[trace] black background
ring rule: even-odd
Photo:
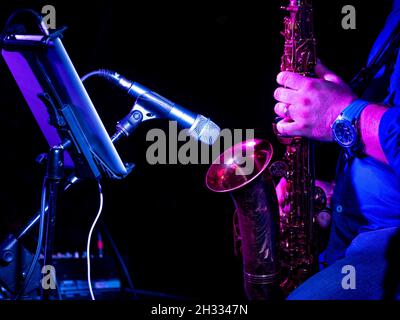
[[[283,14],[279,9],[283,1],[145,1],[34,1],[7,1],[0,3],[0,23],[3,24],[12,11],[20,7],[28,7],[40,11],[43,5],[52,4],[56,7],[57,26],[68,26],[63,42],[80,76],[97,68],[110,68],[146,86],[193,111],[209,116],[223,128],[256,128],[258,137],[268,138],[276,145],[271,130],[274,101],[272,95],[276,87],[275,80],[283,47],[281,35]],[[208,165],[175,165],[151,166],[146,163],[146,132],[153,127],[168,128],[165,120],[142,125],[133,137],[117,146],[125,161],[136,162],[137,168],[123,181],[104,182],[105,200],[104,218],[123,254],[128,257],[131,274],[138,288],[158,291],[198,298],[215,297],[242,299],[241,259],[233,255],[232,224],[233,205],[228,195],[214,194],[205,189],[204,180]],[[38,208],[43,169],[34,162],[37,155],[46,151],[48,147],[10,73],[1,59],[0,64],[0,133],[1,140],[0,235],[17,231]],[[370,48],[382,27],[392,1],[383,1],[371,3],[364,1],[315,1],[315,30],[318,43],[318,57],[347,81],[364,65]],[[77,186],[62,197],[57,224],[57,252],[84,252],[89,227],[97,211],[98,201],[95,182],[87,181]],[[90,80],[86,86],[108,131],[112,134],[116,122],[130,110],[132,101],[117,90],[98,80]],[[320,178],[332,180],[337,149],[332,145],[318,147],[317,171]],[[355,5],[357,12],[357,30],[343,30],[341,26],[341,8],[348,4]]]

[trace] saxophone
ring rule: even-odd
[[[283,298],[315,272],[318,268],[316,238],[317,233],[316,214],[325,207],[326,197],[321,188],[315,188],[313,150],[312,143],[307,139],[300,137],[282,137],[276,132],[279,142],[285,145],[286,150],[283,160],[270,164],[274,150],[268,141],[255,139],[242,142],[227,150],[216,159],[207,172],[206,184],[209,189],[215,192],[230,192],[236,208],[235,214],[237,228],[240,240],[244,274],[244,286],[247,297],[254,300]],[[285,17],[283,35],[285,39],[284,51],[281,62],[281,70],[294,72],[307,76],[312,76],[316,62],[316,43],[313,31],[312,7],[310,0],[290,0],[289,6],[281,8],[290,13]],[[285,200],[290,208],[290,212],[280,216],[275,190],[274,177],[285,177],[287,181]],[[254,161],[254,172],[243,174],[240,166],[247,161]]]

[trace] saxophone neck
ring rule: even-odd
[[[313,12],[310,0],[290,0],[289,7],[283,8],[291,14],[284,19],[284,29],[282,33],[285,40],[284,53],[281,62],[281,71],[290,71],[305,75],[312,75],[316,64],[316,44],[313,26]]]

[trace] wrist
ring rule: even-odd
[[[345,99],[340,99],[340,103],[339,103],[331,110],[329,119],[330,119],[329,127],[332,128],[332,127],[334,123],[347,108],[355,102],[356,101],[361,99],[356,96],[357,95],[352,95]],[[332,136],[332,141],[335,141],[333,135]]]
[[[367,101],[361,99],[357,99],[352,102],[344,109],[331,126],[333,138],[339,145],[345,149],[347,153],[353,156],[359,156],[363,154],[364,147],[363,142],[361,138],[361,134],[359,125],[361,113],[370,103]]]
[[[380,142],[379,131],[380,122],[382,118],[384,113],[388,110],[388,106],[377,104],[370,104],[363,110],[360,116],[359,124],[361,140],[365,147],[364,152],[368,155],[373,157],[382,162],[386,163],[388,162],[384,153]]]

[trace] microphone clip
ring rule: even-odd
[[[157,115],[149,111],[140,105],[136,102],[134,106],[127,116],[126,116],[116,124],[116,132],[111,139],[114,144],[117,141],[122,137],[127,137],[131,135],[135,130],[142,122],[158,118]]]

